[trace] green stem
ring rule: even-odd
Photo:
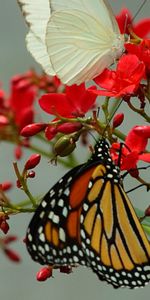
[[[120,98],[115,98],[112,105],[111,106],[109,114],[109,120],[108,118],[109,122],[110,122],[114,116],[118,109],[122,103],[122,99]]]
[[[24,200],[19,202],[18,202],[16,206],[19,207],[23,207],[28,205],[32,203],[31,202],[30,200]],[[42,197],[36,197],[38,196],[34,197],[35,200],[36,198],[36,200],[37,205]],[[14,205],[14,207],[15,207],[15,206]]]
[[[26,194],[30,200],[33,206],[33,207],[37,207],[37,206],[36,202],[34,198],[30,192],[27,185],[26,181],[23,176],[22,177],[20,173],[16,162],[13,163],[15,172],[18,179],[23,189],[23,190]]]
[[[30,144],[30,149],[37,153],[38,153],[45,157],[49,159],[52,158],[52,154],[51,156],[50,152],[48,152],[33,144]]]
[[[143,109],[138,109],[133,106],[129,100],[128,105],[130,108],[132,110],[143,117],[149,124],[150,122],[150,118]]]
[[[114,129],[113,134],[120,139],[120,140],[125,141],[126,135],[122,133],[122,132],[117,129]]]

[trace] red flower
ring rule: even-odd
[[[33,107],[33,103],[36,97],[37,93],[37,88],[35,84],[31,83],[31,76],[29,71],[27,74],[14,76],[11,83],[11,94],[8,103],[9,106],[13,112],[15,120],[15,122],[19,129],[20,130],[25,126],[33,122],[34,112]]]
[[[139,60],[136,55],[133,55],[130,54],[122,56],[118,63],[116,71],[105,69],[103,73],[98,76],[94,79],[97,84],[101,87],[105,89],[106,90],[97,90],[90,88],[90,90],[94,93],[98,95],[110,96],[114,97],[129,96],[134,95],[134,94],[137,90],[139,87],[141,79],[145,76],[145,68],[144,63]]]
[[[131,169],[135,169],[136,171],[138,161],[141,160],[145,162],[150,162],[150,153],[146,153],[144,152],[146,148],[148,142],[148,138],[150,138],[150,126],[136,126],[131,129],[131,130],[126,137],[124,145],[121,150],[121,170],[126,170],[130,171]],[[111,153],[113,158],[117,163],[118,157],[118,150],[120,150],[120,144],[118,143],[114,143],[112,144]],[[138,175],[138,171],[137,169],[136,175]]]
[[[77,117],[81,117],[90,109],[91,109],[95,102],[96,98],[97,97],[93,95],[91,98],[91,93],[89,93],[89,90],[85,88],[85,84],[82,84],[78,86],[77,85],[73,85],[68,87],[66,87],[66,91],[67,92],[58,94],[54,93],[48,94],[43,95],[39,100],[39,104],[42,109],[46,112],[53,115],[57,115],[57,114],[63,117],[69,117],[67,118]]]
[[[40,107],[46,112],[52,115],[58,116],[58,118],[53,120],[54,121],[55,121],[59,119],[59,115],[62,117],[70,118],[79,117],[83,117],[87,111],[91,109],[92,108],[94,104],[96,99],[96,95],[90,93],[89,91],[90,90],[85,88],[85,84],[82,84],[78,86],[76,85],[71,85],[73,86],[66,87],[66,92],[64,93],[59,94],[53,93],[44,95],[40,98],[39,103]],[[58,132],[69,133],[75,132],[77,130],[81,128],[81,124],[77,123],[71,123],[67,122],[64,124],[57,125],[51,126],[53,125],[47,126],[47,127],[45,131],[46,136],[49,140],[53,138]],[[93,87],[93,90],[95,90],[95,87]]]
[[[128,53],[136,55],[139,59],[139,60],[144,62],[145,66],[145,71],[147,76],[149,77],[150,75],[150,40],[144,40],[139,44],[138,45],[132,44],[127,44],[125,45],[126,49],[128,52]]]
[[[146,18],[142,20],[135,24],[134,25],[132,21],[133,17],[128,9],[125,8],[121,10],[121,11],[116,17],[120,30],[122,34],[126,33],[129,34],[128,28],[128,24],[130,27],[132,24],[132,29],[134,33],[138,36],[142,38],[149,38],[150,36],[150,18]]]

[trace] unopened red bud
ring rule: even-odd
[[[0,225],[0,229],[2,230],[4,234],[7,234],[9,230],[9,225],[5,220],[3,221],[2,221]]]
[[[69,134],[70,133],[76,132],[77,130],[81,129],[82,125],[83,124],[77,123],[66,123],[59,125],[57,129],[58,132]]]
[[[21,131],[21,135],[25,137],[29,137],[34,135],[38,133],[46,128],[47,124],[41,123],[37,123],[33,124],[30,124],[24,127]]]
[[[45,135],[48,140],[52,140],[55,136],[57,133],[57,128],[52,126],[47,126],[45,130]]]
[[[142,137],[146,138],[150,138],[150,126],[145,126],[147,125],[143,126],[135,126],[133,130],[134,130],[135,133],[139,135],[139,134],[143,136]]]
[[[15,157],[18,161],[22,156],[22,147],[19,145],[15,147]]]
[[[24,147],[29,148],[30,146],[30,142],[28,138],[24,138],[26,139],[22,140],[22,144]]]
[[[121,125],[124,119],[124,114],[122,113],[118,113],[118,115],[117,113],[113,119],[113,128],[115,128]]]
[[[20,256],[18,255],[19,254],[14,251],[10,249],[6,248],[4,248],[4,251],[7,256],[11,261],[16,262],[20,262],[21,260]]]
[[[70,274],[72,271],[72,267],[70,266],[61,266],[60,268],[60,272],[63,273]]]
[[[32,178],[36,177],[35,176],[35,171],[32,170],[28,172],[27,177]]]
[[[150,216],[150,207],[149,205],[145,211],[145,216],[147,216],[145,217]]]
[[[17,188],[21,188],[22,186],[19,180],[17,178],[16,183]]]
[[[41,270],[37,273],[36,278],[38,281],[44,281],[48,279],[50,277],[52,277],[52,268],[50,267],[42,267],[44,268],[40,269]]]
[[[32,154],[28,160],[27,161],[24,168],[25,168],[25,170],[33,169],[34,168],[39,164],[41,157],[41,155],[37,154]]]
[[[54,148],[54,150],[55,154],[60,156],[63,157],[68,155],[73,152],[73,151],[76,147],[76,143],[69,137],[71,136],[62,136],[62,137],[58,139],[59,140],[55,143]]]
[[[11,236],[6,236],[3,240],[3,241],[5,245],[15,241],[17,240],[17,236],[9,235]]]
[[[0,126],[5,126],[9,124],[9,122],[7,118],[8,117],[6,117],[2,115],[0,115]]]
[[[2,183],[1,186],[2,190],[5,191],[10,190],[8,189],[12,188],[12,184],[13,186],[12,182],[8,181],[6,181]]]

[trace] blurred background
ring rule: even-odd
[[[35,277],[36,273],[41,267],[32,261],[29,256],[22,241],[24,237],[27,226],[31,218],[31,214],[22,214],[22,215],[11,217],[10,221],[11,233],[19,236],[19,241],[12,246],[20,253],[23,261],[18,265],[7,260],[1,252],[0,255],[0,298],[4,300],[17,300],[15,299],[30,300],[50,299],[59,300],[70,300],[80,299],[85,300],[110,299],[139,299],[149,297],[150,291],[150,285],[142,289],[132,291],[127,289],[122,289],[116,290],[104,283],[100,282],[96,276],[89,270],[82,267],[75,269],[73,273],[69,275],[61,274],[57,271],[54,273],[54,277],[42,283],[37,282]],[[34,67],[38,70],[40,69],[26,50],[25,37],[27,30],[18,6],[15,0],[0,0],[0,78],[0,82],[9,94],[9,82],[11,77],[16,74],[20,74]],[[43,159],[39,167],[36,168],[36,178],[32,182],[32,191],[36,193],[43,194],[65,173],[65,169],[59,166],[56,167],[49,164],[47,159]],[[15,177],[12,166],[14,148],[12,145],[1,143],[0,148],[0,181],[11,180],[15,183]],[[140,0],[110,1],[116,15],[124,5],[131,10],[133,15],[136,13],[138,8],[142,1]],[[131,196],[134,204],[139,207],[148,206],[149,202],[149,195],[143,190],[134,191]],[[136,19],[135,22],[144,17],[149,17],[150,7],[150,0],[148,0]],[[26,198],[21,191],[14,189],[8,194],[14,201]],[[126,133],[133,123],[129,124],[130,114],[123,128]],[[27,151],[19,165],[21,166],[31,152]],[[133,120],[135,124],[140,124],[141,120],[138,118]],[[126,190],[130,185],[130,177],[126,183]],[[123,106],[120,111],[125,111],[127,106]],[[85,161],[85,155],[80,160]]]

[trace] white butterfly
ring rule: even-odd
[[[85,81],[92,79],[103,71],[107,67],[111,65],[115,60],[121,56],[124,48],[124,36],[120,34],[119,28],[112,11],[107,0],[24,0],[18,0],[30,29],[26,39],[28,49],[36,60],[40,63],[47,74],[52,75],[57,75],[63,83],[68,85],[75,84],[79,84]]]

